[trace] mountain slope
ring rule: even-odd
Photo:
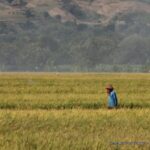
[[[150,13],[150,4],[148,3],[136,0],[129,1],[127,0],[75,0],[30,0],[26,1],[7,0],[8,2],[1,0],[0,3],[0,11],[1,11],[0,15],[0,19],[4,17],[4,16],[8,18],[16,18],[22,16],[23,18],[23,12],[30,10],[34,11],[38,17],[39,13],[46,12],[53,17],[59,17],[64,22],[69,21],[73,21],[77,23],[96,25],[100,24],[101,25],[107,25],[117,16],[122,14],[133,13]],[[23,3],[24,5],[21,4]]]
[[[150,71],[150,0],[71,0],[0,0],[0,71],[16,70],[23,71],[90,71],[144,71]]]

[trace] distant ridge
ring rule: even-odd
[[[150,0],[16,0],[0,0],[0,71],[55,71],[53,72],[62,71],[104,71],[102,72],[111,71],[139,72],[137,71],[150,72]]]
[[[58,17],[58,15],[62,22],[75,22],[79,24],[96,25],[109,25],[113,19],[120,15],[131,13],[150,13],[150,4],[145,2],[146,1],[130,0],[132,1],[124,0],[125,1],[119,0],[41,0],[43,1],[35,0],[0,0],[0,19],[1,21],[3,17],[9,18],[14,17],[17,19],[18,16],[22,16],[22,12],[27,10],[31,10],[35,12],[35,15],[39,16],[39,12],[47,12],[50,16],[54,17]]]

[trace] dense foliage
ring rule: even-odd
[[[20,71],[112,71],[150,71],[150,18],[148,13],[132,13],[120,14],[114,17],[110,23],[106,26],[96,25],[79,24],[75,22],[70,22],[62,23],[60,16],[53,18],[45,11],[38,12],[28,9],[24,12],[26,19],[22,20],[16,20],[13,22],[0,22],[0,70],[5,71],[9,71],[13,70]],[[77,18],[85,20],[89,18],[92,20],[101,17],[94,14],[89,14],[84,12],[77,6],[64,0],[64,9],[71,12]],[[128,68],[124,70],[125,67]]]

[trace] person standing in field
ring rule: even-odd
[[[106,88],[108,96],[108,107],[109,109],[116,108],[117,108],[118,104],[118,101],[116,92],[114,90],[113,86],[109,84],[109,85],[106,86]]]

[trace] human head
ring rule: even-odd
[[[109,84],[106,86],[107,94],[110,94],[113,90],[114,89],[112,85],[110,84]]]

